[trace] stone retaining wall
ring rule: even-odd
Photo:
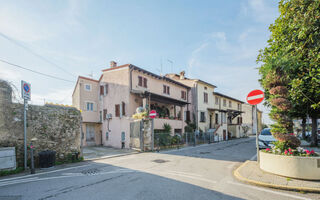
[[[41,151],[48,150],[53,150],[57,152],[57,160],[64,160],[67,156],[73,152],[80,152],[81,124],[81,114],[76,108],[69,107],[50,105],[41,106],[29,105],[27,113],[27,144],[29,145],[32,138],[37,138],[37,141],[33,142],[35,148],[36,154]],[[23,115],[23,104],[15,103],[12,102],[12,89],[7,82],[0,80],[0,147],[16,147],[17,161],[19,167],[23,165],[24,144]]]

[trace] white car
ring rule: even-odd
[[[259,149],[270,148],[274,146],[273,143],[273,142],[277,141],[273,136],[271,133],[270,128],[266,128],[262,130],[258,137],[259,147]]]

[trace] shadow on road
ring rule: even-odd
[[[244,138],[231,140],[223,142],[200,146],[184,148],[177,150],[165,151],[159,153],[164,154],[184,156],[209,159],[229,161],[239,162],[243,162],[250,159],[256,154],[255,141],[254,136],[249,138]]]

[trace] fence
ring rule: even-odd
[[[154,135],[154,149],[158,151],[162,149],[167,149],[178,148],[188,146],[194,146],[202,144],[210,143],[219,142],[219,136],[216,134],[211,133],[213,132],[201,132],[197,134],[196,132],[192,133],[177,134],[173,135],[170,133],[160,132],[156,132]]]

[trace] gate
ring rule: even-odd
[[[132,121],[134,122],[130,122],[130,147],[133,149],[140,150],[138,151],[143,151],[143,136],[142,132],[143,122],[141,121]]]

